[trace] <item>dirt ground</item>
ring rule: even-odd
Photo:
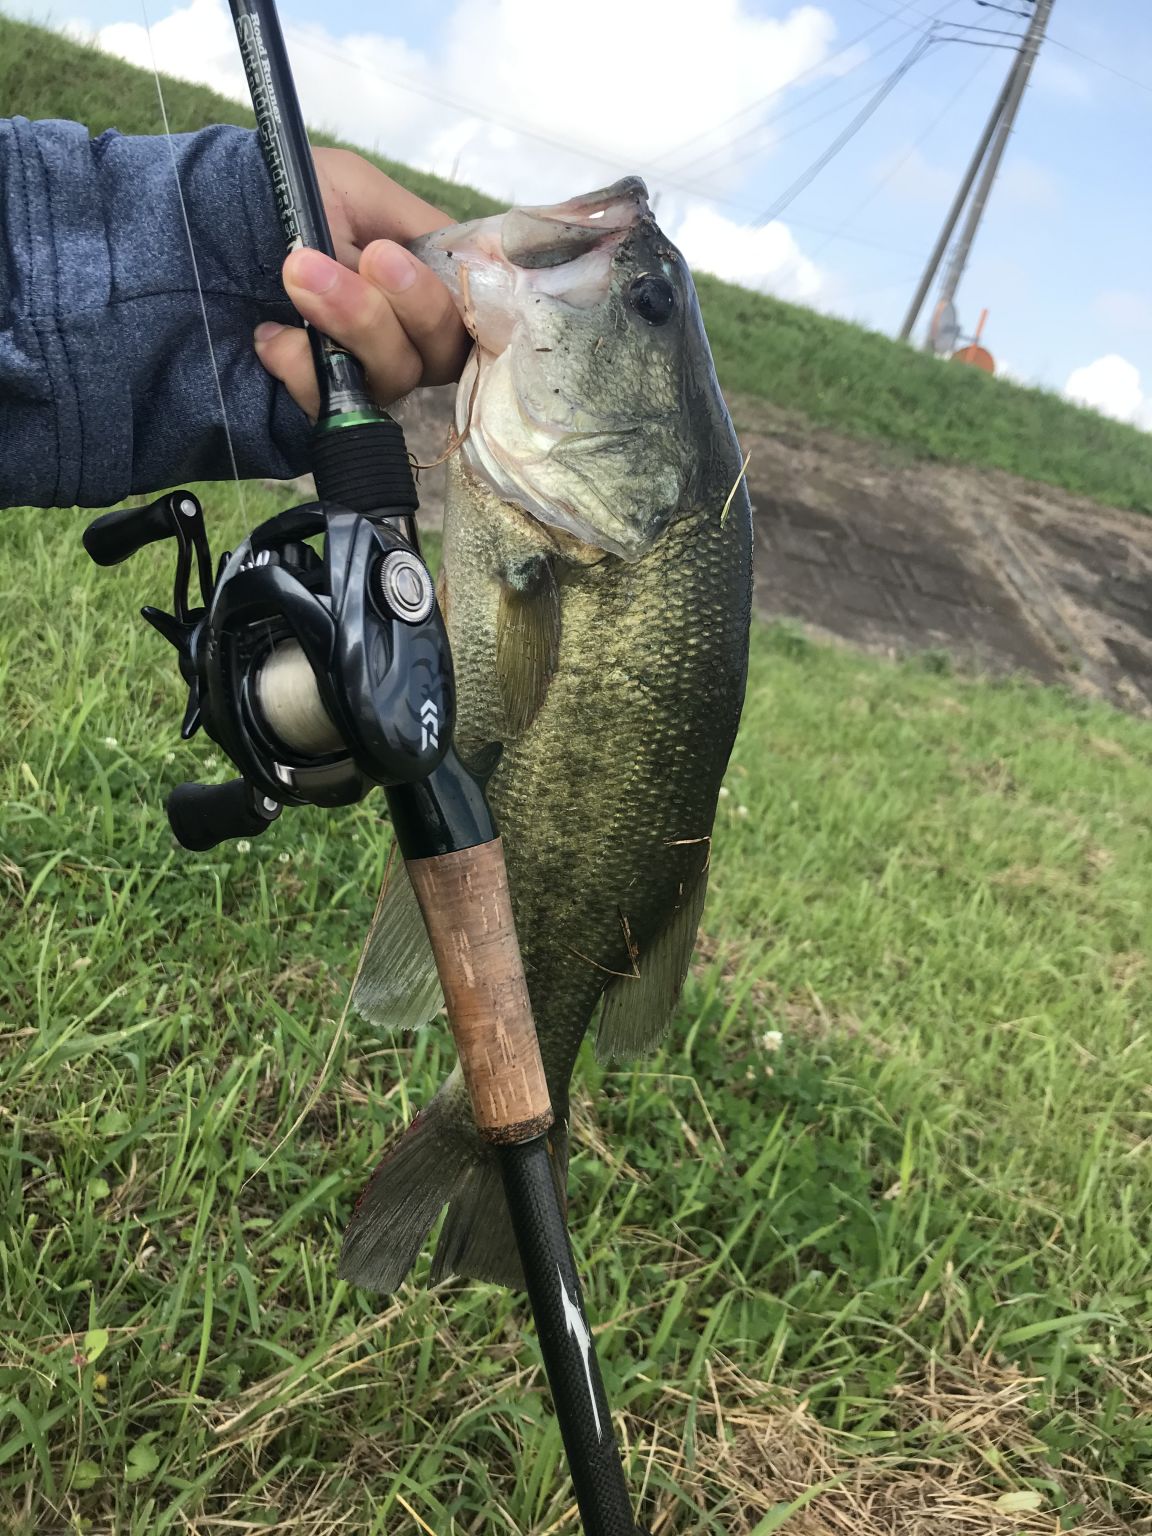
[[[1152,516],[1120,511],[1006,473],[902,458],[881,445],[845,439],[756,399],[738,396],[729,400],[743,447],[751,453],[748,476],[756,530],[755,601],[762,617],[790,619],[817,633],[867,651],[894,656],[928,650],[946,652],[961,668],[998,674],[1021,673],[1104,698],[1131,711],[1152,715]],[[402,416],[412,451],[426,464],[444,449],[453,389],[431,390],[405,406]],[[441,466],[421,474],[422,516],[432,527],[442,518],[444,471]]]

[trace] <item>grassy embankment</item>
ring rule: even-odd
[[[1055,394],[988,378],[974,370],[946,366],[874,332],[707,277],[700,279],[701,298],[721,380],[726,390],[753,394],[840,432],[882,441],[907,454],[1000,468],[1123,507],[1152,510],[1152,436],[1076,407]],[[161,125],[152,75],[27,25],[0,18],[0,110],[30,117],[64,117],[87,123],[96,132],[113,125],[128,133],[158,133]],[[252,123],[248,110],[203,88],[165,79],[164,93],[174,132],[220,121]],[[472,189],[374,157],[387,171],[460,220],[495,210],[499,204]],[[317,142],[337,142],[317,133]]]
[[[718,827],[705,943],[667,1047],[641,1068],[580,1068],[572,1223],[646,1521],[665,1532],[1040,1532],[1134,1530],[1151,1515],[1150,1385],[1149,960],[1152,729],[1146,724],[1032,688],[965,682],[814,649],[783,632],[756,631],[749,704]],[[130,615],[170,581],[169,556],[153,549],[114,573],[87,565],[75,513],[7,513],[0,545],[0,929],[0,1203],[0,1521],[38,1536],[75,1529],[126,1536],[218,1530],[558,1532],[572,1530],[558,1442],[519,1303],[489,1288],[409,1289],[382,1312],[335,1280],[334,1250],[354,1192],[378,1150],[447,1069],[442,1031],[395,1043],[338,1021],[386,852],[374,811],[291,814],[254,846],[193,858],[171,850],[159,803],[166,785],[205,774],[205,746],[177,742],[178,682],[163,644]],[[277,507],[251,487],[246,515],[214,488],[216,542]],[[27,58],[20,105],[101,120],[94,99],[36,96]],[[120,122],[133,99],[123,67],[84,56],[118,93]],[[173,86],[178,113],[205,96]]]
[[[1150,725],[1034,688],[984,685],[857,659],[757,629],[748,711],[721,811],[704,950],[667,1047],[637,1070],[581,1068],[572,1216],[613,1400],[626,1423],[633,1480],[666,1530],[749,1533],[768,1508],[844,1474],[826,1494],[868,1536],[877,1511],[928,1500],[939,1530],[948,1478],[975,1531],[1051,1532],[1054,1508],[1081,1531],[1115,1531],[1096,1506],[1152,1513],[1147,1360],[1152,1180],[1149,1159]],[[488,1288],[407,1291],[382,1313],[334,1279],[337,1238],[364,1170],[448,1067],[439,1028],[411,1043],[380,1040],[351,1019],[323,1072],[385,855],[375,811],[290,814],[258,843],[194,858],[172,850],[159,804],[165,786],[205,773],[204,745],[175,739],[179,689],[166,649],[131,614],[169,581],[168,556],[150,550],[111,574],[86,565],[74,513],[8,515],[0,566],[0,651],[3,1055],[0,1272],[0,1505],[22,1530],[50,1533],[81,1511],[99,1532],[276,1529],[408,1529],[403,1499],[437,1532],[550,1531],[566,1509],[556,1432],[540,1394],[536,1348],[515,1300]],[[1024,1493],[1039,1507],[998,1523],[995,1499]],[[250,490],[248,521],[273,509],[272,497]],[[315,1086],[322,1091],[301,1126],[281,1145]]]

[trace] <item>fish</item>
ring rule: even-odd
[[[456,750],[482,781],[503,839],[512,903],[555,1121],[549,1135],[553,1177],[566,1198],[570,1079],[593,1016],[601,1059],[643,1056],[659,1046],[682,991],[705,901],[717,800],[737,730],[746,684],[752,589],[752,518],[736,433],[718,385],[690,269],[655,221],[643,180],[632,178],[549,207],[521,207],[424,236],[410,248],[448,284],[475,343],[457,392],[438,591],[456,664]],[[403,1282],[446,1205],[429,1283],[453,1275],[520,1288],[524,1283],[494,1150],[479,1138],[458,1066],[381,1161],[360,1198],[342,1241],[341,1276],[385,1295]],[[352,1003],[372,1025],[404,1029],[425,1024],[442,1006],[433,958],[403,866],[391,878],[368,941]]]

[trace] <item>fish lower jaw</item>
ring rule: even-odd
[[[632,541],[630,527],[601,503],[596,521],[583,513],[558,483],[560,476],[549,471],[550,456],[574,436],[567,424],[559,427],[529,419],[524,414],[503,355],[496,358],[474,351],[463,373],[458,390],[456,419],[462,469],[480,490],[521,511],[548,532],[559,532],[597,550],[632,562],[644,552]]]
[[[578,545],[590,548],[599,556],[610,554],[630,562],[638,557],[628,545],[582,517],[573,509],[556,500],[545,500],[519,478],[509,474],[480,434],[470,433],[461,448],[461,465],[465,475],[482,494],[488,495],[524,514],[550,536],[558,535],[557,545],[565,554],[567,540],[575,540]],[[586,564],[591,562],[586,557],[578,559],[577,563]]]

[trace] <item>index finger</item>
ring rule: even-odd
[[[378,168],[353,152],[335,149],[319,149],[313,152],[322,159],[332,192],[339,200],[353,239],[361,250],[378,238],[407,243],[419,236],[447,226],[453,222],[448,215],[400,185]]]

